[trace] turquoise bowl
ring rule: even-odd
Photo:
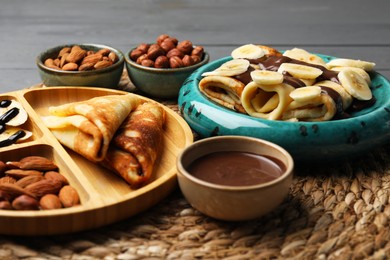
[[[377,100],[373,106],[355,113],[351,118],[324,122],[292,122],[278,121],[256,118],[229,110],[210,100],[199,91],[198,84],[202,78],[201,74],[207,71],[211,71],[232,58],[228,56],[214,61],[200,68],[187,79],[180,90],[178,101],[179,108],[184,118],[193,130],[199,134],[202,139],[213,136],[238,135],[261,138],[277,144],[286,149],[293,157],[296,162],[316,163],[345,160],[362,154],[377,147],[390,143],[390,83],[385,77],[376,72],[372,72],[372,91]],[[327,62],[335,57],[317,54]]]
[[[74,43],[72,44],[66,44],[57,46],[46,50],[39,54],[36,59],[36,64],[42,81],[45,86],[81,86],[100,87],[116,89],[117,88],[123,72],[124,64],[124,57],[122,52],[109,46],[98,44],[87,43],[83,44]],[[82,49],[95,51],[106,48],[114,52],[118,57],[118,61],[110,66],[102,69],[86,71],[65,71],[46,67],[43,63],[48,58],[55,58],[63,47],[70,47],[74,45],[79,45]]]
[[[132,49],[125,54],[126,68],[130,79],[137,89],[141,91],[144,95],[155,98],[170,99],[178,97],[180,89],[185,81],[195,70],[209,62],[209,54],[205,51],[201,61],[191,66],[176,68],[155,68],[143,66],[131,60],[129,55],[133,49]]]

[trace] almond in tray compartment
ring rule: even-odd
[[[9,97],[0,97],[0,147],[8,146],[18,142],[22,142],[28,140],[32,136],[32,132],[26,129],[25,123],[27,122],[28,118],[28,114],[20,103],[16,100]]]
[[[80,205],[80,199],[77,191],[74,187],[70,186],[66,177],[59,172],[59,167],[50,159],[43,156],[33,155],[26,156],[16,161],[9,160],[7,161],[0,161],[0,209],[5,210],[42,210],[66,208]]]

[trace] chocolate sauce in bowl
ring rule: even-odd
[[[283,164],[278,159],[246,152],[226,151],[221,152],[215,152],[199,158],[189,165],[187,171],[197,178],[211,183],[232,186],[243,186],[254,185],[269,182],[281,176],[285,170]]]

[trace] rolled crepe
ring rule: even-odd
[[[83,101],[70,103],[59,106],[49,108],[50,115],[41,118],[45,124],[59,141],[60,143],[78,153],[89,160],[96,162],[102,161],[105,157],[111,140],[119,127],[132,110],[133,110],[140,104],[140,100],[135,94],[128,94],[124,95],[110,95],[97,97]]]
[[[329,87],[337,92],[338,92],[341,97],[343,106],[343,110],[346,110],[351,105],[353,101],[353,97],[339,84],[335,82],[328,80],[323,80],[325,81],[321,81],[314,84],[317,86]]]
[[[285,109],[292,100],[292,99],[289,95],[294,89],[293,87],[287,84],[266,85],[262,85],[258,84],[253,81],[246,85],[242,94],[241,99],[244,108],[246,112],[250,115],[255,117],[273,120],[280,120]]]
[[[240,99],[242,92],[245,86],[245,84],[238,80],[231,77],[223,76],[205,76],[199,83],[199,88],[202,93],[209,98],[215,102],[227,108],[243,113],[245,112]]]
[[[112,170],[120,176],[133,187],[138,187],[145,183],[151,178],[156,162],[157,158],[161,153],[163,142],[163,129],[165,121],[165,111],[161,106],[153,102],[148,102],[139,106],[127,117],[118,130],[113,139],[102,165]]]
[[[286,108],[282,116],[282,120],[312,121],[324,121],[331,120],[335,115],[337,111],[336,104],[332,97],[325,92],[321,92],[320,95],[305,101],[292,101]]]

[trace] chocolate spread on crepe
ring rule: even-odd
[[[159,104],[152,102],[148,102],[140,105],[127,117],[116,133],[112,141],[105,159],[102,163],[103,166],[114,171],[133,187],[138,187],[146,182],[151,178],[157,157],[161,152],[163,144],[163,129],[165,122],[165,111]]]
[[[140,100],[135,94],[128,94],[124,95],[111,95],[96,97],[88,100],[70,103],[55,107],[49,107],[50,116],[42,117],[43,122],[52,132],[59,141],[61,143],[89,160],[96,162],[102,161],[105,157],[111,140],[118,128],[129,114],[133,110],[139,105]]]

